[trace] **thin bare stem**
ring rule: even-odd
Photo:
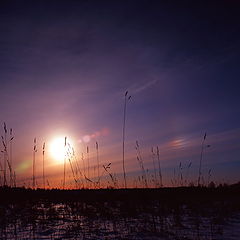
[[[10,166],[10,170],[9,168],[10,172],[10,185],[12,188],[13,184],[13,180],[12,165],[12,142],[14,138],[12,134],[12,127],[10,130],[10,162],[9,160]]]
[[[67,137],[65,137],[64,146],[64,165],[63,180],[63,189],[65,189],[65,185],[66,171],[66,149],[67,141]]]
[[[126,189],[127,187],[126,175],[125,164],[125,132],[126,118],[126,114],[127,100],[130,100],[131,96],[126,96],[128,95],[128,91],[125,92],[124,101],[124,106],[123,123],[123,134],[122,151],[122,159],[123,169],[124,181],[124,185]]]
[[[84,154],[82,152],[82,157],[83,171],[83,175],[86,176],[86,173],[84,159]],[[87,186],[87,181],[86,184]],[[83,185],[83,187],[84,187],[84,186]]]
[[[157,147],[157,155],[159,170],[159,184],[161,188],[163,186],[162,181],[161,165],[160,162],[160,154],[158,146]]]
[[[4,140],[3,140],[5,144],[4,159],[4,186],[8,185],[7,184],[6,170],[7,166],[7,144],[6,146],[7,142],[7,129],[5,121],[4,124]]]
[[[201,147],[201,152],[200,156],[199,169],[198,182],[198,186],[200,186],[202,171],[202,161],[204,148],[204,144],[207,134],[206,136],[206,132],[205,135],[204,135]]]
[[[42,154],[43,160],[42,158],[43,162],[43,187],[45,190],[45,141],[43,144],[43,148],[42,151],[43,149]]]
[[[32,184],[32,188],[35,189],[36,182],[35,179],[35,164],[36,158],[35,160],[36,156],[35,156],[37,151],[36,142],[36,138],[34,138],[34,142],[33,155],[33,179],[31,180],[33,180]]]
[[[155,155],[153,147],[151,149],[152,154],[152,158],[154,170],[155,183],[155,187],[157,187],[157,176],[155,162]]]
[[[87,145],[87,170],[88,174],[87,178],[90,179],[90,169],[89,156],[89,148]]]
[[[97,160],[98,174],[98,186],[100,189],[100,174],[99,161],[99,151],[98,153],[99,147],[98,142],[96,142],[96,148],[97,156]]]
[[[145,170],[143,161],[140,149],[138,142],[139,141],[136,141],[136,145],[137,157],[137,161],[139,162],[140,168],[142,171],[142,176],[143,184],[144,184],[146,188],[148,188],[147,175]]]

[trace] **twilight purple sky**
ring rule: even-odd
[[[141,175],[136,157],[135,140],[139,142],[145,167],[149,172],[149,177],[153,172],[151,147],[159,147],[164,185],[170,185],[175,171],[178,175],[180,161],[182,166],[182,174],[196,183],[203,135],[207,132],[206,143],[212,146],[204,150],[203,163],[203,176],[207,182],[209,168],[212,172],[211,180],[230,183],[239,181],[240,161],[240,96],[239,92],[240,60],[240,21],[238,1],[173,1],[169,3],[162,1],[77,1],[70,0],[50,1],[23,1],[0,1],[0,123],[6,122],[8,128],[12,127],[14,132],[13,153],[13,166],[20,184],[29,182],[31,178],[33,140],[36,136],[38,145],[37,164],[41,169],[41,146],[45,140],[47,149],[46,160],[48,164],[47,176],[50,180],[56,168],[48,151],[52,140],[59,136],[69,136],[79,157],[89,145],[91,161],[96,163],[95,142],[99,142],[99,153],[101,165],[112,162],[111,171],[118,175],[119,182],[122,182],[122,130],[124,94],[127,89],[132,97],[127,106],[126,133],[126,167],[128,180]],[[187,167],[191,161],[191,168],[187,174]],[[90,136],[90,142],[84,142],[87,138]],[[62,166],[58,166],[58,171],[62,171]],[[0,160],[3,165],[3,155]]]

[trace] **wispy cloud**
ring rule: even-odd
[[[144,83],[139,86],[136,86],[136,84],[133,86],[129,88],[129,90],[131,93],[132,94],[137,94],[144,91],[149,88],[156,84],[159,81],[156,79],[154,79],[150,81]]]

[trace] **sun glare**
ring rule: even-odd
[[[50,152],[51,156],[56,163],[60,164],[64,162],[64,159],[66,155],[67,147],[67,145],[65,148],[65,137],[60,137],[53,139],[53,140],[50,144]],[[67,144],[70,144],[72,147],[72,143],[71,140],[67,138]]]

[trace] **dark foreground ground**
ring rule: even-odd
[[[236,240],[240,240],[240,184],[235,184],[230,186],[211,188],[184,187],[180,188],[142,189],[110,189],[88,190],[36,190],[17,188],[13,189],[7,188],[0,188],[0,239],[105,239],[157,239],[161,240],[174,239],[185,239],[204,240],[209,239]]]

